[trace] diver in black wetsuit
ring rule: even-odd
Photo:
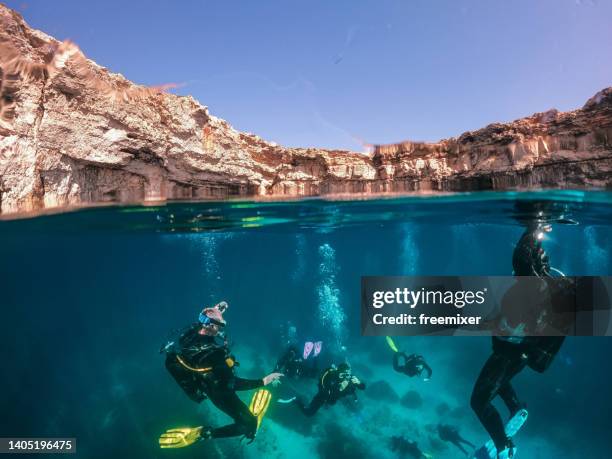
[[[352,375],[350,366],[346,363],[342,363],[337,367],[333,366],[326,370],[320,378],[318,392],[307,406],[302,400],[295,399],[295,403],[306,416],[313,416],[324,404],[333,405],[340,399],[347,396],[352,395],[356,397],[356,391],[365,389],[366,385],[356,377]]]
[[[506,436],[503,422],[499,413],[493,405],[492,400],[499,394],[513,417],[523,406],[511,384],[511,379],[527,366],[539,372],[543,372],[549,367],[563,342],[565,336],[537,336],[533,337],[515,336],[495,336],[493,340],[493,352],[485,364],[475,384],[471,398],[471,406],[495,444],[498,454],[507,449],[512,458],[514,445],[511,439]],[[514,276],[537,276],[547,283],[551,290],[559,291],[557,281],[552,279],[549,259],[542,246],[541,240],[545,231],[550,231],[550,226],[539,223],[530,223],[515,248],[513,255]]]
[[[410,377],[421,376],[424,371],[427,373],[425,380],[429,380],[432,375],[432,370],[421,355],[414,354],[408,355],[402,351],[394,352],[393,359],[393,367],[395,371],[405,374]]]
[[[237,364],[228,347],[222,331],[226,324],[222,314],[227,308],[227,303],[223,302],[212,308],[205,308],[200,315],[199,322],[194,324],[182,333],[177,343],[169,343],[163,349],[166,353],[166,368],[189,397],[197,403],[209,398],[214,405],[233,419],[235,423],[215,429],[205,429],[200,435],[202,439],[230,437],[244,435],[248,438],[253,438],[257,428],[257,419],[237,395],[235,391],[251,390],[276,382],[282,375],[278,373],[272,373],[261,379],[245,379],[235,376],[234,369]]]
[[[467,457],[468,451],[461,444],[465,444],[472,448],[475,448],[475,445],[470,442],[462,437],[459,433],[458,429],[454,426],[443,424],[438,424],[437,427],[438,434],[440,439],[447,442],[451,443],[461,450]]]
[[[303,359],[297,346],[292,343],[281,356],[276,364],[275,371],[282,373],[284,376],[297,379],[300,378],[315,378],[319,371],[316,364],[317,359],[313,358],[306,360]]]

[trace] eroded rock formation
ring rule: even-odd
[[[84,58],[68,43],[61,44],[42,32],[29,28],[18,14],[0,4],[0,59],[1,77],[0,126],[0,213],[6,214],[101,202],[134,202],[152,200],[224,198],[234,196],[292,197],[331,194],[400,192],[424,190],[500,189],[512,187],[612,187],[612,88],[601,91],[581,109],[563,114],[553,110],[505,124],[492,124],[483,129],[433,144],[405,143],[375,147],[372,155],[310,148],[286,148],[232,128],[227,122],[215,117],[191,97],[182,97],[140,87]]]

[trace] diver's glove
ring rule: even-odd
[[[266,386],[270,384],[274,386],[276,386],[281,383],[280,378],[284,376],[284,374],[276,372],[268,375],[263,378],[263,385]]]
[[[356,376],[352,376],[350,380],[352,384],[359,385],[361,384],[361,382]]]

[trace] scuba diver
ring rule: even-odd
[[[303,361],[299,353],[298,347],[292,344],[287,349],[281,356],[278,360],[275,367],[275,371],[282,372],[285,376],[294,378],[298,378],[302,373],[302,365]]]
[[[274,370],[281,373],[285,376],[297,379],[302,377],[315,378],[319,372],[317,363],[322,347],[322,342],[320,341],[314,343],[309,341],[305,343],[303,352],[301,355],[298,348],[295,344],[290,344],[285,352],[281,355]]]
[[[203,309],[199,316],[199,320],[184,331],[176,342],[170,342],[164,346],[160,352],[166,352],[166,368],[188,397],[199,403],[208,398],[215,406],[233,419],[235,423],[219,428],[201,427],[169,430],[159,438],[161,448],[184,447],[197,441],[212,438],[223,438],[243,435],[252,440],[270,400],[270,392],[260,389],[255,395],[249,408],[237,396],[236,391],[251,390],[278,383],[282,374],[274,372],[260,379],[244,379],[236,376],[234,370],[238,365],[228,346],[224,331],[226,324],[223,315],[228,307],[227,302],[221,302],[213,307]]]
[[[426,381],[430,379],[432,374],[432,371],[422,356],[415,354],[407,355],[401,351],[394,354],[393,363],[393,367],[395,371],[408,375],[410,377],[421,376],[424,371],[427,372],[427,376],[423,379]],[[403,358],[403,363],[400,362]]]
[[[430,459],[433,457],[431,455],[420,450],[416,441],[412,441],[408,440],[402,436],[392,436],[390,440],[390,446],[392,451],[397,453],[402,456],[406,456],[407,455],[415,459]]]
[[[342,363],[337,366],[333,365],[322,374],[318,386],[318,391],[309,404],[295,397],[287,401],[278,401],[282,403],[294,402],[305,416],[312,417],[324,405],[333,405],[339,400],[347,396],[352,395],[356,398],[356,391],[365,389],[365,383],[361,382],[356,376],[352,375],[351,369],[348,363]]]
[[[416,354],[407,355],[404,351],[399,351],[391,337],[387,336],[386,339],[389,346],[394,352],[393,359],[393,367],[396,372],[402,373],[410,377],[420,376],[426,371],[426,376],[424,377],[424,381],[428,381],[432,375],[432,370],[426,362],[423,356]]]
[[[459,433],[458,429],[453,426],[439,423],[437,427],[438,434],[440,439],[446,442],[450,442],[463,452],[466,456],[470,453],[461,445],[465,444],[472,448],[475,448],[475,445],[470,442],[462,437]]]
[[[492,354],[484,365],[476,381],[471,398],[471,406],[494,443],[499,458],[503,451],[509,458],[514,456],[515,447],[512,439],[507,436],[502,418],[492,402],[496,396],[500,396],[510,413],[511,418],[526,406],[520,402],[510,381],[527,366],[541,373],[549,367],[564,341],[564,336],[526,336],[519,334],[506,336],[493,336],[492,341]],[[543,233],[550,231],[550,224],[539,222],[530,222],[514,250],[512,262],[515,276],[537,276],[550,294],[550,303],[562,302],[568,298],[568,278],[562,277],[553,278],[551,273],[557,271],[550,266],[549,258],[542,246]]]

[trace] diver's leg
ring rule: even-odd
[[[512,344],[508,344],[496,339],[493,346],[494,348],[494,353],[504,356],[507,362],[507,366],[505,372],[504,380],[499,387],[498,394],[502,399],[510,412],[511,418],[523,407],[515,391],[510,382],[518,373],[524,369],[527,364],[527,357],[523,352],[522,348]]]
[[[472,448],[475,448],[476,446],[474,444],[462,437],[459,437],[458,440],[460,442],[467,445]]]
[[[208,394],[211,401],[215,406],[233,419],[236,423],[211,430],[211,438],[223,438],[244,435],[251,437],[255,434],[257,427],[257,419],[250,412],[247,406],[240,399],[234,391],[216,391]]]
[[[305,416],[310,417],[314,415],[321,408],[325,402],[326,398],[322,392],[318,392],[308,405],[305,405],[301,400],[297,399],[296,403],[299,408]]]
[[[318,368],[319,366],[318,364],[319,356],[312,358],[309,365],[304,373],[304,376],[309,377],[317,377],[320,372]]]
[[[510,417],[514,416],[523,406],[510,382],[508,382],[499,388],[499,395],[502,399],[508,408],[510,412]],[[520,368],[516,368],[513,376],[515,375],[525,367],[524,363]]]
[[[402,372],[402,368],[400,365],[399,361],[400,357],[400,353],[399,352],[395,352],[393,355],[393,367],[396,372]]]
[[[452,443],[466,455],[468,455],[468,451],[463,447],[459,441],[452,441]]]
[[[485,428],[494,442],[498,450],[503,450],[507,441],[503,422],[500,415],[491,402],[498,393],[500,388],[506,381],[506,373],[509,363],[505,357],[493,352],[483,367],[479,376],[475,384],[471,398],[471,406]]]

